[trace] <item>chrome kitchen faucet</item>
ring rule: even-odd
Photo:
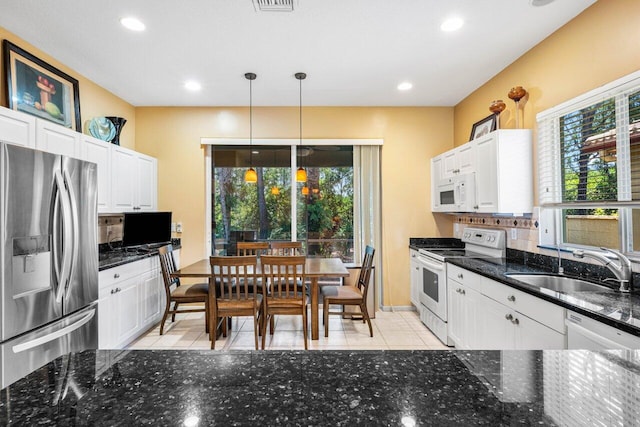
[[[619,251],[601,247],[600,249],[607,252],[604,254],[599,252],[584,250],[573,250],[573,256],[580,259],[587,257],[598,260],[611,270],[616,277],[616,279],[608,278],[603,281],[615,281],[620,284],[619,291],[625,293],[630,292],[631,287],[632,275],[631,263],[629,259]],[[614,255],[619,262],[619,265],[613,262],[613,260],[606,255]]]

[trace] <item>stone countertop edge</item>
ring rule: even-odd
[[[147,253],[133,253],[126,255],[122,255],[122,252],[114,252],[114,256],[111,258],[107,257],[107,258],[99,261],[99,271],[101,271],[134,262],[151,257],[157,256],[159,251],[155,250]],[[173,245],[173,249],[176,250],[181,249],[181,245]]]
[[[514,262],[509,262],[498,264],[478,258],[461,258],[449,258],[446,262],[452,264],[532,295],[539,298],[579,313],[633,335],[640,337],[640,328],[597,312],[575,305],[570,302],[540,292],[538,287],[505,276],[506,273],[538,273],[555,274],[541,268],[528,266]],[[640,313],[640,295],[634,293],[624,294],[612,289],[603,296],[611,303],[609,307],[604,306],[600,311],[614,312],[617,305],[623,305],[631,311]],[[594,296],[594,292],[576,292],[565,294],[575,299],[590,304],[606,304],[608,301],[600,300],[594,302],[587,300],[584,296]]]

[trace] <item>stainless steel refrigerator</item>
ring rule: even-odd
[[[3,388],[50,361],[68,352],[98,348],[97,314],[98,282],[97,207],[97,166],[92,163],[0,142],[0,331],[1,387]]]

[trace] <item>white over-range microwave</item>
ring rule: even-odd
[[[471,212],[476,210],[476,203],[475,174],[468,173],[441,179],[436,185],[434,189],[436,193],[432,208],[433,212]]]

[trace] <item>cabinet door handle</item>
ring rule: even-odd
[[[512,321],[513,317],[512,314],[508,313],[510,314],[505,315],[505,319],[511,321]]]
[[[507,297],[507,300],[511,302],[515,302],[516,299],[514,295],[511,295]]]
[[[115,278],[113,279],[117,279],[121,277],[120,276],[118,273],[115,273],[113,277]]]

